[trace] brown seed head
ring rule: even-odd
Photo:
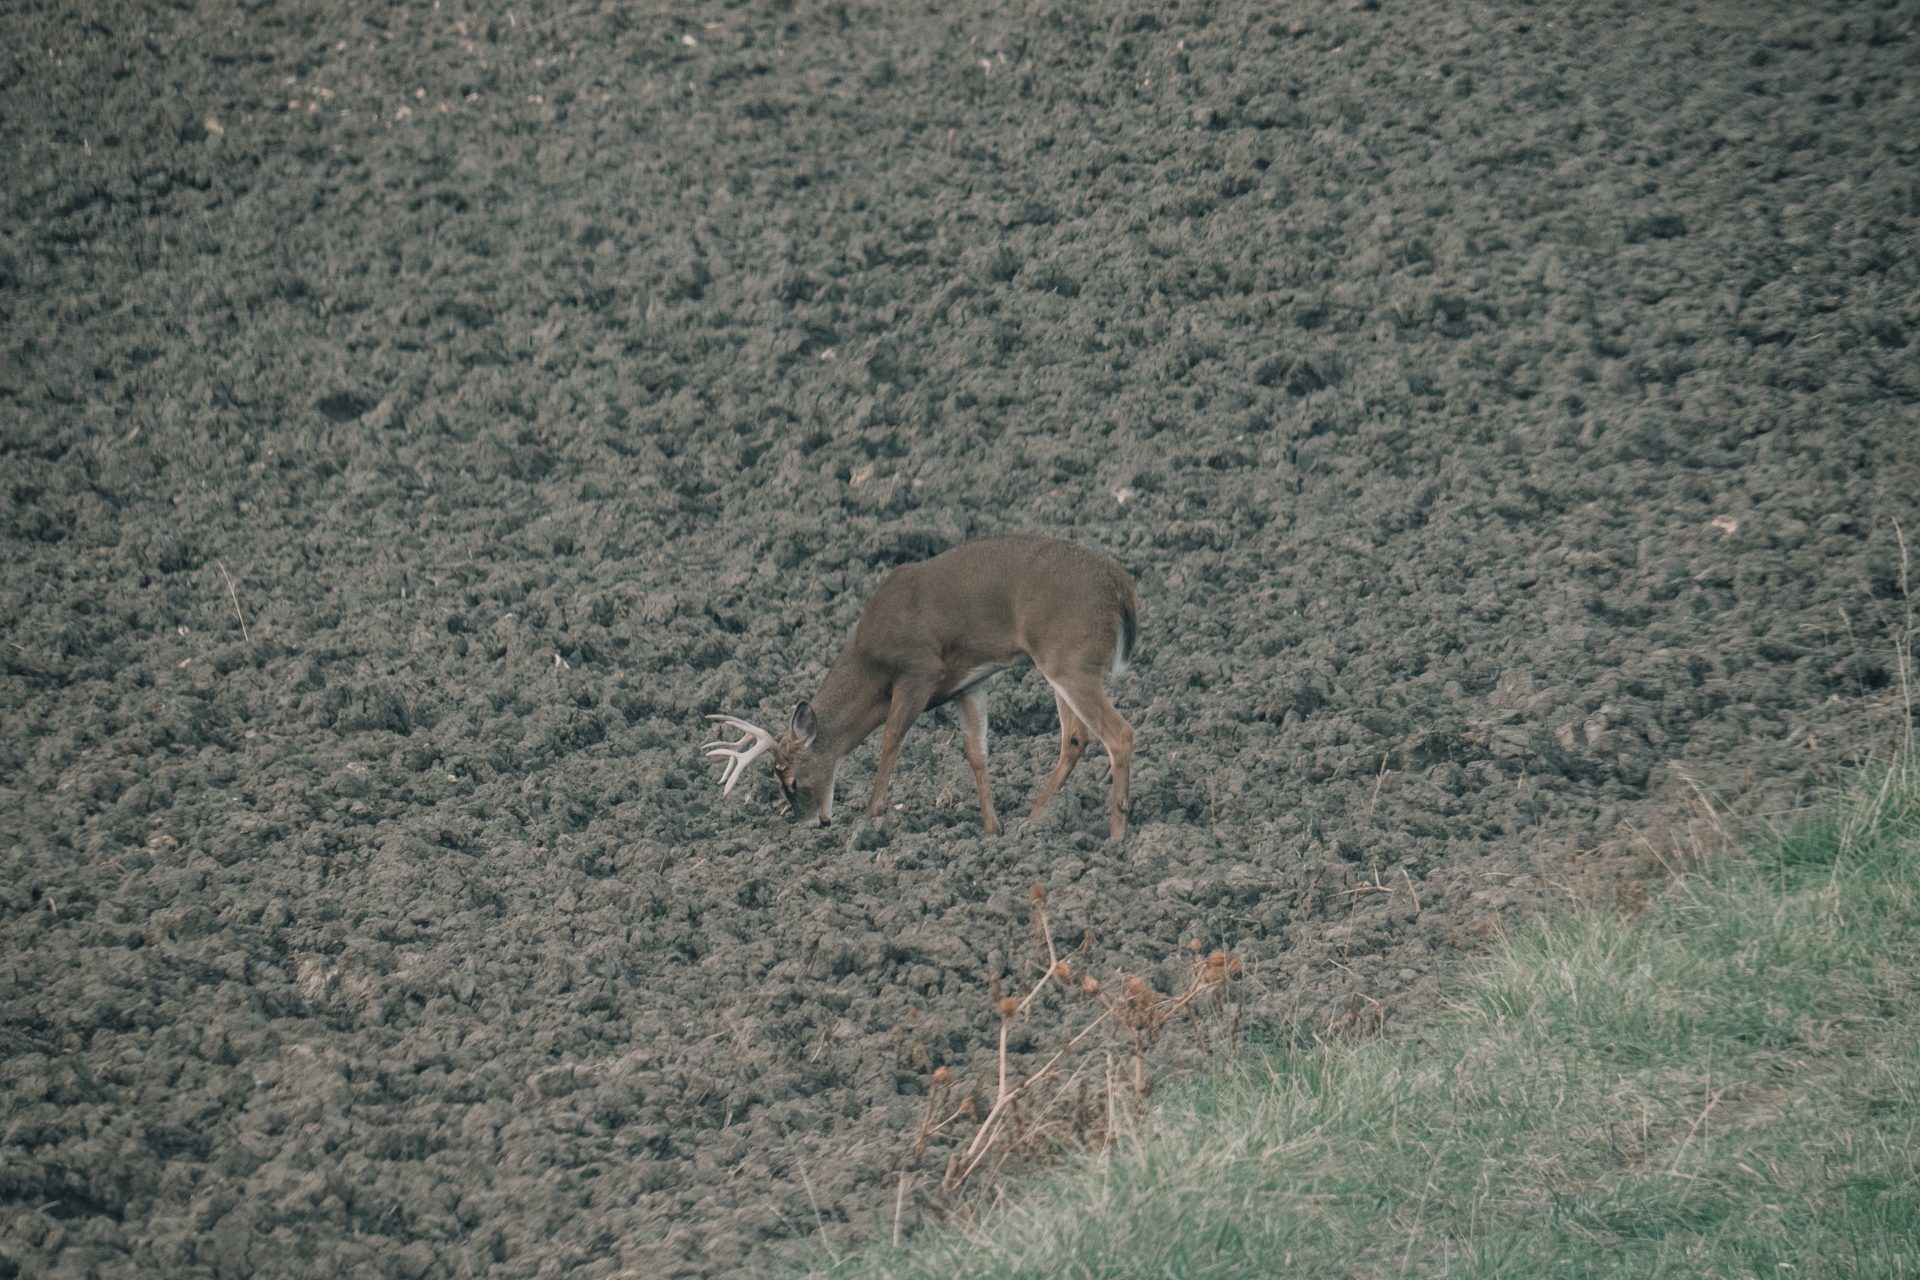
[[[1029,889],[1029,897],[1032,902],[1044,905],[1047,900],[1047,891],[1044,885],[1036,883]]]
[[[1197,938],[1193,938],[1188,941],[1187,946],[1190,952],[1197,954],[1202,950],[1203,944],[1201,940]]]
[[[1018,1013],[1018,1001],[1011,997],[1004,997],[998,1002],[997,1011],[1002,1019],[1010,1019]]]
[[[1226,952],[1216,950],[1208,957],[1207,964],[1210,969],[1224,969],[1229,961]]]
[[[941,1066],[932,1073],[932,1082],[936,1085],[946,1085],[951,1080],[951,1071],[945,1066]]]
[[[1097,979],[1089,974],[1082,977],[1080,983],[1080,990],[1089,995],[1095,995],[1100,991],[1101,986]]]
[[[1129,978],[1125,985],[1129,995],[1137,997],[1145,994],[1148,990],[1148,985],[1144,978],[1137,976]]]
[[[1062,960],[1053,965],[1052,976],[1057,980],[1064,982],[1069,981],[1073,975],[1068,961]]]

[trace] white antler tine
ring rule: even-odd
[[[723,739],[707,744],[710,747],[722,746],[734,751],[745,748],[752,744],[763,744],[767,746],[773,745],[773,736],[765,730],[751,723],[734,717],[713,715],[707,719],[721,721],[745,735],[739,742],[729,743]]]
[[[730,748],[737,749],[760,739],[765,732],[752,724],[731,716],[710,714],[706,718],[710,721],[720,722],[737,731],[743,732],[747,736],[737,743],[730,742],[724,738],[705,744],[702,750],[712,753],[712,748]]]
[[[704,745],[703,754],[712,757],[725,757],[728,762],[721,778],[724,795],[729,794],[744,773],[748,764],[775,745],[775,740],[767,731],[746,721],[728,715],[708,715],[708,720],[721,722],[741,732],[744,736],[738,742],[729,742],[723,739]]]
[[[742,776],[748,764],[756,758],[766,748],[760,744],[746,751],[733,754],[727,767],[722,776],[723,796],[729,794]]]

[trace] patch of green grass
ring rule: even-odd
[[[932,1231],[831,1264],[822,1274],[838,1277],[1208,1277],[1444,1275],[1462,1277],[1920,1277],[1920,763],[1908,762],[1856,785],[1792,830],[1669,888],[1654,909],[1629,922],[1593,912],[1545,921],[1510,938],[1450,1011],[1417,1038],[1271,1050],[1160,1097],[1148,1136],[1046,1178],[1004,1188],[1004,1202],[966,1226]]]

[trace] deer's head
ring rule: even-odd
[[[708,717],[746,735],[737,742],[716,741],[705,745],[705,754],[729,760],[722,778],[723,794],[729,794],[749,764],[763,754],[770,754],[771,768],[787,804],[789,820],[811,827],[826,826],[830,820],[838,758],[816,750],[818,720],[810,703],[798,703],[786,731],[777,740],[764,729],[736,717],[717,715]]]

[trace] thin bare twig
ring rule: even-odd
[[[840,1260],[827,1235],[823,1214],[804,1159],[799,1159],[797,1163],[801,1178],[813,1212],[819,1238],[826,1247],[830,1258],[837,1264]]]
[[[233,609],[241,627],[244,641],[251,651],[251,641],[246,622],[240,608],[237,598],[237,594],[232,580],[222,561],[216,560],[216,564],[226,583]]]

